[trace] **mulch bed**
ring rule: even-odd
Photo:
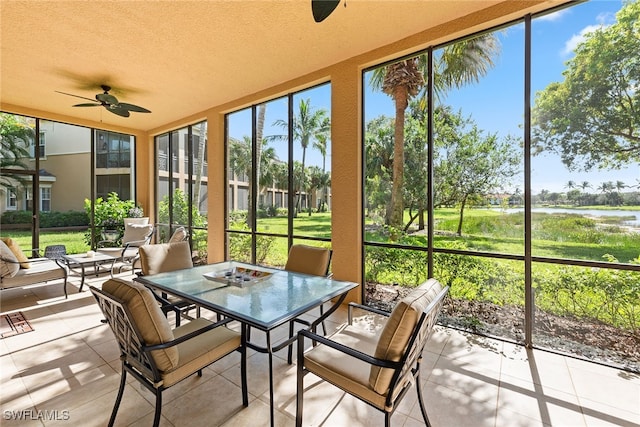
[[[618,366],[630,371],[640,373],[640,332],[627,331],[590,319],[582,319],[537,311],[534,333],[534,341],[537,347],[550,349],[606,364]],[[514,306],[501,306],[481,301],[453,300],[449,298],[445,303],[440,320],[441,324],[474,333],[496,337],[503,337],[524,343],[524,308]],[[401,286],[379,285],[368,283],[366,287],[366,304],[390,312],[397,302],[412,290]]]

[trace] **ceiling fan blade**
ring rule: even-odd
[[[135,112],[146,113],[151,113],[151,111],[145,108],[136,105],[125,103],[118,103],[117,106],[124,109]]]
[[[96,102],[96,100],[94,99],[85,97],[72,94],[59,91],[55,91],[55,92],[66,95],[74,97],[91,101]],[[99,105],[101,104],[96,104]]]
[[[311,0],[312,13],[315,21],[318,23],[324,20],[333,12],[340,2],[340,0]]]
[[[110,112],[117,115],[124,117],[129,117],[130,115],[129,111],[127,109],[121,108],[117,105],[105,105],[105,108]]]
[[[103,105],[97,102],[95,100],[94,103],[82,103],[73,105],[73,107],[93,107],[99,106]]]

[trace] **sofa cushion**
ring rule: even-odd
[[[172,330],[150,290],[137,283],[115,278],[107,281],[102,285],[102,290],[123,301],[131,314],[132,319],[139,331],[146,345],[153,345],[171,341],[175,338]],[[178,365],[179,355],[176,346],[165,349],[152,351],[152,356],[159,370],[164,371],[172,370]]]
[[[139,252],[142,272],[145,275],[149,275],[193,267],[190,247],[188,241],[160,244],[144,245],[139,248]]]
[[[393,310],[382,331],[373,357],[394,361],[399,361],[404,353],[421,315],[441,289],[440,283],[433,279],[429,279],[400,301]],[[369,381],[371,387],[379,394],[385,394],[389,387],[394,371],[391,369],[372,366]]]
[[[0,277],[4,278],[7,277],[14,277],[17,273],[20,268],[20,264],[14,254],[4,241],[0,239]]]
[[[19,263],[19,267],[27,269],[31,266],[28,259],[23,252],[19,246],[18,242],[9,237],[4,237],[0,239],[9,247],[9,248],[13,253]]]

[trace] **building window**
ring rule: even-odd
[[[17,208],[17,196],[14,190],[10,189],[7,189],[6,198],[7,196],[6,203],[6,209],[9,210],[16,210]]]
[[[100,197],[106,200],[110,192],[116,192],[121,200],[130,200],[132,195],[131,188],[131,176],[128,174],[113,174],[111,175],[96,175],[96,197]]]
[[[26,187],[24,197],[25,195],[25,210],[31,210],[33,209],[32,196],[32,192],[31,188],[27,188]]]
[[[45,142],[45,132],[40,131],[39,136],[39,156],[40,158],[44,158],[46,157]]]
[[[40,210],[46,212],[52,211],[51,210],[51,188],[49,187],[42,187],[44,188],[40,188]]]
[[[131,149],[132,151],[131,135],[122,134],[112,132],[96,131],[96,168],[131,168]]]

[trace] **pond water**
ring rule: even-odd
[[[532,212],[545,213],[565,213],[581,215],[592,217],[610,216],[611,217],[633,217],[636,219],[628,219],[624,221],[624,225],[635,226],[640,226],[640,211],[614,210],[581,209],[552,208],[548,207],[541,207],[539,208],[532,208]],[[492,210],[498,210],[507,213],[512,213],[523,212],[525,208],[514,208],[502,209],[496,208]]]

